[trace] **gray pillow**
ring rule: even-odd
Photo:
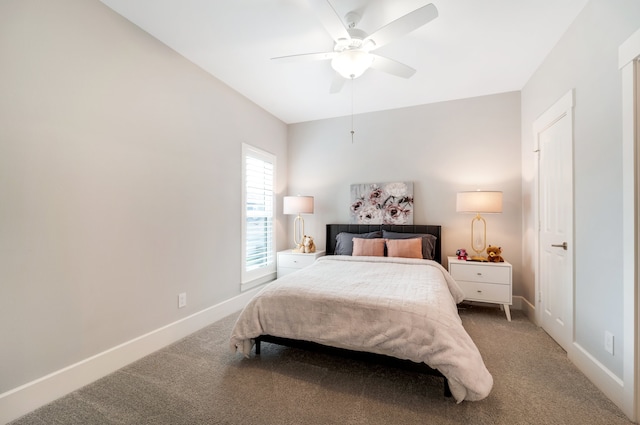
[[[383,231],[382,237],[386,239],[405,239],[422,238],[422,253],[424,259],[433,260],[435,255],[435,249],[437,238],[435,235],[428,234],[406,233],[392,232],[384,230]]]
[[[336,235],[336,246],[334,254],[337,255],[352,255],[353,249],[353,238],[359,238],[368,239],[379,238],[383,235],[381,231],[373,231],[375,232],[363,233],[362,234],[342,232]]]

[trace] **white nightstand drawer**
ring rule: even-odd
[[[280,255],[278,259],[280,267],[287,268],[291,268],[298,269],[306,267],[314,263],[317,258],[313,255],[298,254],[296,255],[292,254],[290,255]]]
[[[465,300],[481,301],[497,303],[511,304],[510,286],[501,284],[491,284],[476,282],[463,281],[457,280],[458,283],[465,293]]]
[[[300,270],[300,268],[292,268],[282,267],[278,267],[277,271],[278,277],[282,277],[289,274],[294,272]]]
[[[318,258],[325,255],[325,251],[321,250],[314,253],[308,253],[306,254],[294,252],[291,250],[285,250],[277,253],[277,277],[282,277],[293,272],[304,268],[313,264],[316,260]]]
[[[466,263],[468,264],[450,264],[450,272],[456,281],[468,281],[494,283],[505,285],[510,285],[510,281],[511,271],[509,267],[478,265]]]

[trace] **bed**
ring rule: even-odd
[[[330,347],[341,352],[390,360],[445,376],[445,387],[457,402],[482,400],[491,392],[493,380],[485,365],[477,348],[463,327],[455,305],[465,297],[458,285],[440,264],[441,256],[440,226],[426,225],[374,225],[330,224],[327,228],[327,255],[318,259],[314,264],[270,283],[249,302],[238,318],[232,332],[230,344],[233,349],[249,356],[255,344],[257,356],[263,341],[287,345],[302,345],[315,348]],[[410,244],[412,253],[398,257],[398,253],[404,254]]]

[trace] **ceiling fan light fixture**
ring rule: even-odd
[[[331,60],[331,67],[342,76],[347,79],[354,79],[360,76],[373,64],[374,56],[363,50],[352,49],[341,52]]]

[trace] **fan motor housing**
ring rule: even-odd
[[[351,38],[349,39],[339,39],[336,43],[334,47],[334,52],[341,52],[346,50],[359,49],[364,48],[364,41],[368,35],[365,31],[355,28],[349,28],[348,31]],[[370,41],[373,45],[368,47],[366,50],[372,49],[376,44]],[[368,46],[369,42],[366,43]]]

